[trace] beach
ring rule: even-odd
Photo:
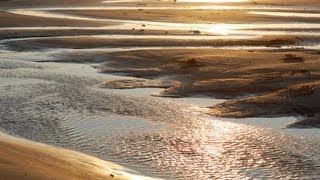
[[[1,146],[0,152],[4,156],[1,156],[1,164],[0,168],[1,172],[1,179],[79,179],[151,179],[135,174],[130,174],[130,171],[118,165],[108,162],[76,152],[68,150],[56,148],[51,146],[33,142],[26,140],[13,137],[2,133],[0,142]]]
[[[316,0],[257,0],[221,2],[217,1],[115,0],[104,1],[92,0],[57,0],[6,0],[0,2],[0,127],[2,132],[0,137],[1,167],[0,179],[49,179],[53,177],[57,179],[146,179],[150,178],[171,179],[239,179],[262,178],[282,179],[319,178],[320,106],[320,42],[320,3]]]

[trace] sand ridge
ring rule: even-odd
[[[152,179],[143,176],[130,174],[128,170],[118,165],[98,159],[88,155],[73,151],[59,148],[18,138],[1,133],[0,134],[0,154],[1,152],[0,175],[0,179],[76,179],[116,179],[120,180],[131,179]]]

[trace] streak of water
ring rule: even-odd
[[[311,32],[291,31],[278,31],[272,32],[266,31],[249,31],[253,29],[284,29],[320,29],[320,24],[308,23],[289,23],[267,24],[195,24],[181,23],[159,22],[146,21],[124,20],[120,20],[97,18],[85,17],[81,16],[65,14],[61,14],[57,13],[44,11],[24,10],[15,10],[9,12],[21,15],[27,15],[45,17],[65,18],[77,20],[90,20],[94,21],[96,20],[100,21],[121,23],[125,25],[121,26],[129,29],[133,27],[137,28],[141,27],[141,23],[149,29],[172,30],[199,30],[200,32],[211,33],[215,35],[223,35],[229,38],[236,38],[238,35],[242,38],[246,36],[250,36],[277,35],[305,35],[312,34],[317,35],[320,33],[316,31],[309,33]],[[114,25],[109,28],[114,28]],[[250,30],[248,31],[244,31],[245,29]],[[241,31],[236,31],[240,29]],[[161,35],[158,36],[161,37]]]
[[[83,38],[112,39],[176,39],[195,40],[206,40],[225,39],[231,39],[229,38],[236,39],[246,39],[253,38],[257,37],[253,35],[249,36],[185,36],[175,35],[171,36],[165,35],[80,35],[76,37]],[[17,38],[0,40],[0,44],[11,42],[27,40],[49,39],[55,39],[60,38],[64,39],[73,38],[76,36],[57,36],[53,37],[39,37],[21,38]]]
[[[264,15],[273,16],[292,17],[297,17],[314,18],[320,18],[320,14],[318,13],[300,13],[284,12],[275,12],[259,11],[252,11],[248,12],[251,14]]]

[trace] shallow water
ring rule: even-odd
[[[193,178],[205,179],[214,178],[285,177],[296,177],[317,175],[320,171],[318,150],[319,146],[318,141],[305,139],[301,140],[272,130],[218,120],[201,114],[201,109],[193,109],[198,106],[191,98],[188,102],[174,99],[151,97],[143,93],[136,93],[142,89],[134,93],[120,93],[114,90],[99,90],[93,87],[103,79],[107,79],[109,75],[93,74],[94,69],[88,66],[79,64],[65,64],[43,63],[43,68],[32,67],[35,63],[23,62],[31,66],[27,68],[5,69],[1,68],[0,73],[3,80],[11,82],[2,86],[0,94],[1,106],[1,127],[12,133],[17,134],[35,140],[74,149],[94,155],[107,160],[111,160],[149,175],[158,177]],[[16,62],[8,61],[2,63],[13,64],[20,66]],[[12,78],[21,80],[12,81]]]
[[[281,179],[298,178],[320,178],[320,135],[318,129],[303,130],[285,129],[286,125],[297,120],[292,117],[273,118],[223,119],[214,118],[205,114],[206,107],[225,101],[206,97],[196,97],[175,99],[149,96],[162,90],[158,88],[123,90],[98,88],[104,81],[133,78],[99,73],[89,64],[34,62],[35,61],[53,61],[58,57],[69,53],[80,54],[86,52],[90,53],[161,49],[246,49],[250,50],[261,49],[279,50],[297,48],[320,49],[318,42],[291,46],[276,47],[238,46],[210,47],[206,46],[174,47],[107,47],[84,49],[50,48],[43,51],[38,50],[13,52],[5,48],[8,43],[42,39],[71,38],[75,36],[57,36],[55,37],[32,37],[7,39],[1,40],[0,61],[0,127],[3,131],[38,141],[84,152],[106,160],[110,160],[150,176],[171,179],[230,179],[271,178]],[[287,22],[260,24],[237,23],[199,24],[108,19],[71,15],[67,10],[110,9],[137,9],[141,7],[125,7],[103,6],[101,7],[68,7],[17,9],[5,10],[13,13],[24,15],[119,23],[115,26],[87,27],[0,27],[0,31],[11,30],[36,30],[41,28],[54,30],[67,29],[129,29],[143,25],[151,29],[160,29],[183,30],[198,29],[211,35],[172,36],[168,35],[96,35],[79,37],[109,39],[141,39],[146,38],[169,39],[242,39],[265,35],[319,35],[320,23],[301,23]],[[244,9],[257,12],[277,10],[288,11],[302,11],[307,7],[251,6],[233,6],[213,5],[203,6],[171,7],[171,9]],[[94,56],[94,63],[102,61],[104,57]],[[165,9],[170,7],[149,7],[143,9]],[[56,13],[55,10],[65,10],[67,13]],[[316,6],[308,10],[320,11]],[[289,17],[292,12],[286,12]]]

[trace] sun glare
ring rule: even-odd
[[[179,2],[201,2],[212,3],[216,3],[231,2],[244,2],[249,0],[176,0]]]
[[[229,34],[231,30],[230,27],[226,26],[228,25],[220,24],[216,24],[218,25],[211,25],[213,26],[209,28],[209,32],[223,35],[227,35]]]

